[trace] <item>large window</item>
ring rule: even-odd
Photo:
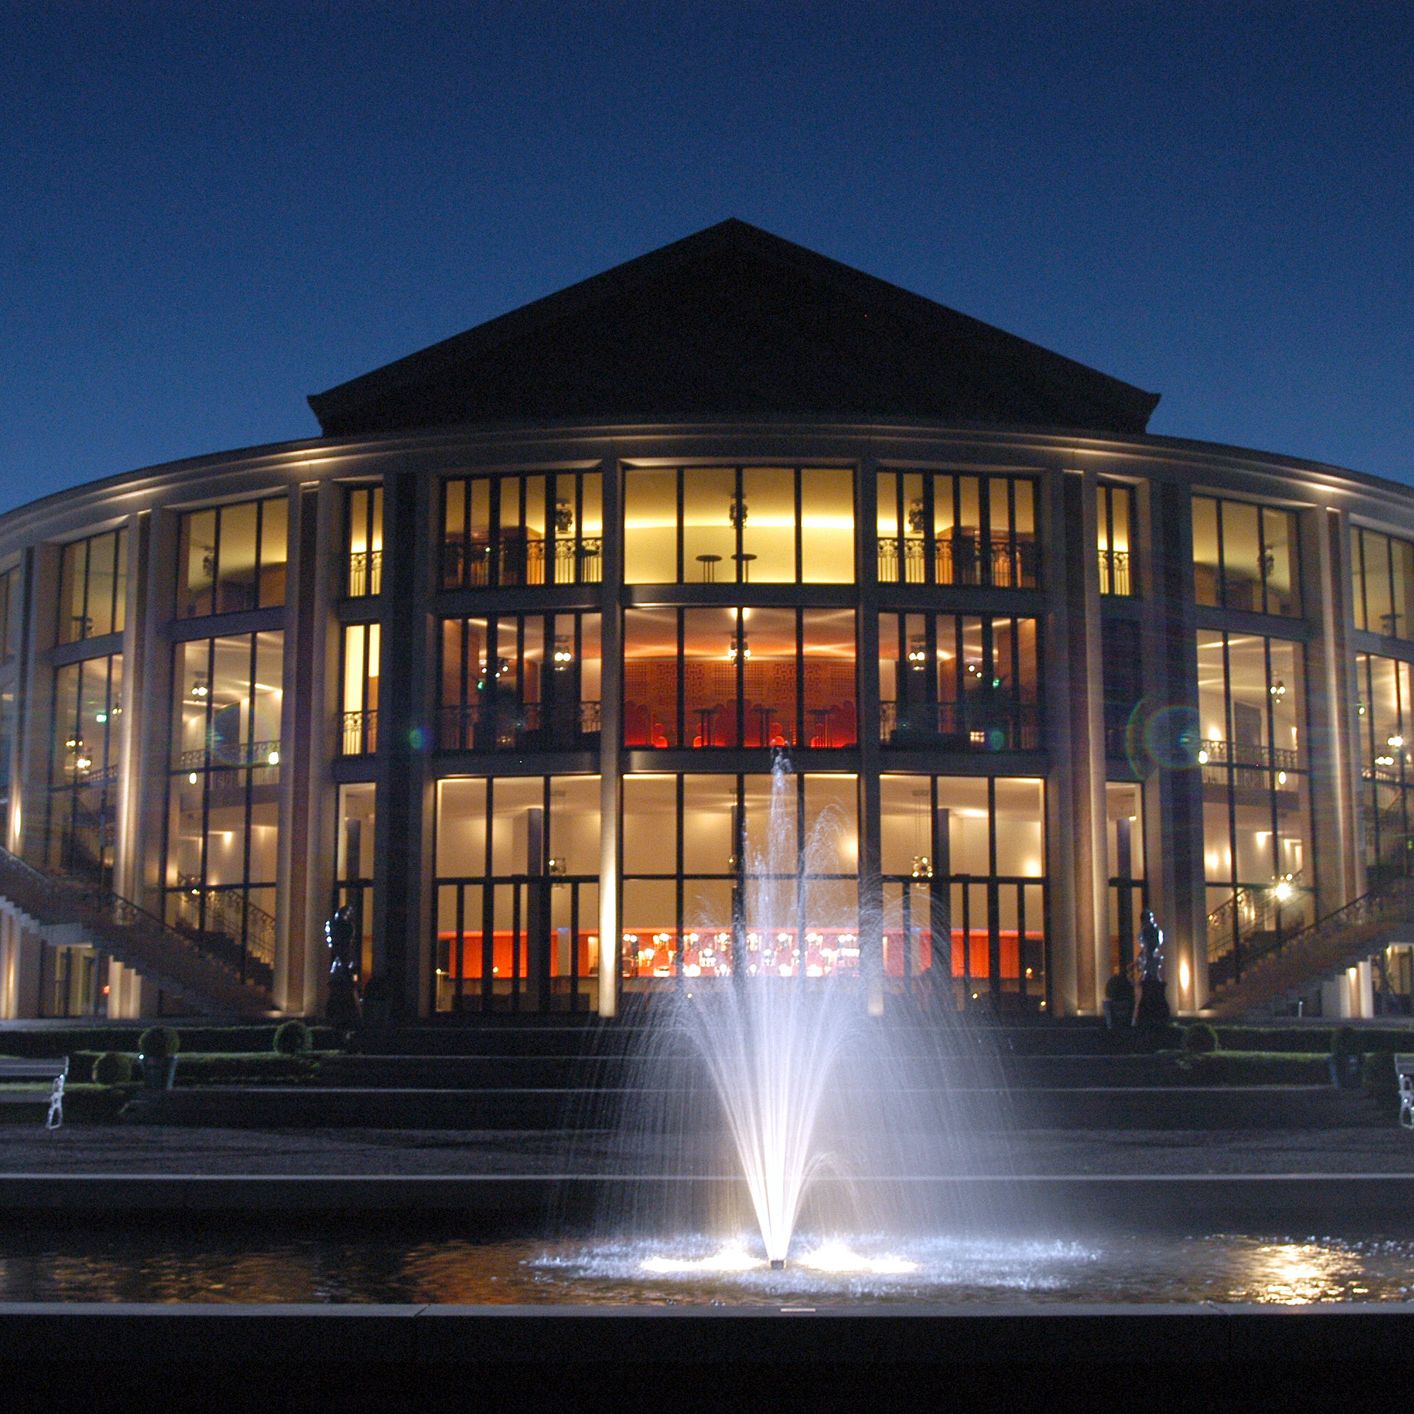
[[[1195,598],[1199,605],[1285,616],[1299,616],[1297,517],[1293,511],[1198,495],[1192,498],[1192,513]]]
[[[65,545],[61,556],[58,643],[67,644],[122,631],[125,623],[127,532],[121,528]]]
[[[880,696],[882,740],[888,746],[990,752],[1040,747],[1040,708],[1038,630],[1036,619],[1001,616],[890,614],[880,615]]]
[[[185,513],[180,517],[176,614],[179,619],[281,606],[285,603],[288,506],[284,495],[272,498]]]
[[[599,965],[600,780],[597,776],[450,778],[437,782],[435,881],[436,888],[434,1006],[437,1011],[546,1009],[583,1010],[591,1006]]]
[[[1354,622],[1358,629],[1407,640],[1414,639],[1414,624],[1410,618],[1410,606],[1414,599],[1414,544],[1356,526],[1352,532],[1352,569]]]
[[[361,976],[366,983],[373,973],[374,863],[376,812],[376,786],[372,781],[339,786],[338,803],[334,908],[348,906],[353,916],[354,936],[357,942]]]
[[[381,484],[345,487],[345,577],[343,591],[347,597],[375,596],[380,593],[382,584],[383,517],[383,490]]]
[[[907,989],[942,998],[955,1005],[1045,1010],[1047,969],[1043,783],[1038,779],[886,775],[881,778],[880,854],[883,875],[885,975]]]
[[[164,880],[167,919],[241,972],[269,985],[274,962],[283,662],[283,633],[269,632],[188,641],[174,648],[174,695]]]
[[[594,750],[599,744],[601,705],[600,615],[561,613],[541,615],[510,615],[442,620],[440,642],[439,691],[439,745],[442,750]]]
[[[878,579],[883,583],[899,583],[1034,588],[1040,583],[1036,514],[1037,486],[1035,478],[1022,476],[972,475],[916,471],[888,471],[878,474]]]
[[[625,581],[629,583],[852,583],[854,579],[854,476],[848,468],[696,466],[630,469],[625,476]]]
[[[634,609],[625,613],[624,742],[628,748],[800,747],[827,749],[855,746],[857,739],[855,648],[855,613],[851,610],[715,607],[706,609]]]
[[[1256,955],[1311,919],[1313,898],[1309,841],[1309,774],[1302,738],[1305,703],[1304,651],[1301,645],[1265,637],[1200,631],[1197,637],[1198,701],[1201,739],[1197,755],[1202,777],[1205,875],[1208,887],[1208,939],[1210,978],[1215,984],[1238,974]]]
[[[626,990],[641,990],[668,979],[727,977],[740,958],[747,973],[796,978],[856,972],[859,962],[857,777],[848,775],[805,773],[786,777],[776,797],[772,775],[630,775],[623,779],[621,965]]]
[[[1142,911],[1148,906],[1143,829],[1143,785],[1139,783],[1107,783],[1105,790],[1105,820],[1107,863],[1107,913],[1110,971],[1127,971],[1136,958],[1136,939]]]
[[[46,857],[49,867],[85,877],[105,886],[111,883],[115,843],[123,661],[119,654],[61,666],[54,675],[53,733],[49,771],[49,810]]]
[[[342,657],[341,750],[343,755],[365,755],[376,753],[381,649],[381,627],[377,622],[345,625],[343,632]]]
[[[1097,537],[1099,590],[1102,595],[1130,596],[1138,593],[1137,567],[1134,562],[1135,526],[1135,488],[1129,484],[1100,481],[1097,487]]]
[[[1379,655],[1360,654],[1356,656],[1358,742],[1357,747],[1362,785],[1361,806],[1367,879],[1372,888],[1392,876],[1414,872],[1414,685],[1410,682],[1414,672],[1409,663]]]
[[[441,585],[442,589],[513,586],[596,584],[602,577],[602,524],[601,475],[596,472],[562,472],[530,475],[475,476],[449,479],[443,483]]]
[[[1134,721],[1136,708],[1144,694],[1144,663],[1141,653],[1140,625],[1134,621],[1116,617],[1104,617],[1101,631],[1103,709],[1107,757],[1116,759],[1126,758],[1137,768],[1142,759],[1144,746],[1141,740],[1131,740],[1131,725]]]
[[[19,643],[20,611],[19,574],[18,569],[12,569],[0,575],[0,666],[12,661],[18,651]]]

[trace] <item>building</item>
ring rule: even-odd
[[[1196,1011],[1302,926],[1407,873],[1414,780],[1414,493],[1402,485],[1285,457],[1146,434],[1156,396],[732,220],[311,398],[322,436],[149,468],[55,495],[0,516],[0,762],[7,773],[0,822],[0,1014],[14,1016],[207,1010],[318,1012],[327,960],[322,924],[336,902],[351,905],[364,961],[399,1015],[616,1008],[624,997],[747,966],[811,975],[881,965],[884,987],[1022,1015],[1093,1013],[1150,905],[1167,929],[1172,1003]],[[773,935],[744,937],[733,901],[752,870],[772,762],[788,751],[801,841],[827,823]],[[1368,962],[1325,994],[1340,1015],[1371,1011],[1378,1000]],[[1410,995],[1408,948],[1378,952],[1379,1005]]]

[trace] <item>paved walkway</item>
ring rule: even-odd
[[[601,1136],[497,1131],[271,1130],[205,1129],[128,1125],[69,1125],[51,1134],[38,1125],[0,1125],[0,1173],[322,1176],[448,1176],[604,1172],[609,1156],[609,1141]],[[1375,1173],[1414,1175],[1414,1133],[1389,1125],[1270,1131],[1080,1130],[980,1135],[953,1157],[950,1171],[957,1174],[1080,1175]],[[640,1172],[663,1172],[668,1168],[650,1151],[633,1164]]]

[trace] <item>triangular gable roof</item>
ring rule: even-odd
[[[1142,432],[1159,397],[991,326],[737,220],[728,220],[309,398],[325,435],[365,435],[468,422],[585,419],[596,421],[767,415],[930,420]]]

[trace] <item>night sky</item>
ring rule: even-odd
[[[942,4],[676,3],[304,5],[0,1],[0,509],[79,482],[166,460],[318,433],[303,397],[732,215],[1164,395],[1150,430],[1294,454],[1413,483],[1414,251],[1414,23],[1407,3]]]

